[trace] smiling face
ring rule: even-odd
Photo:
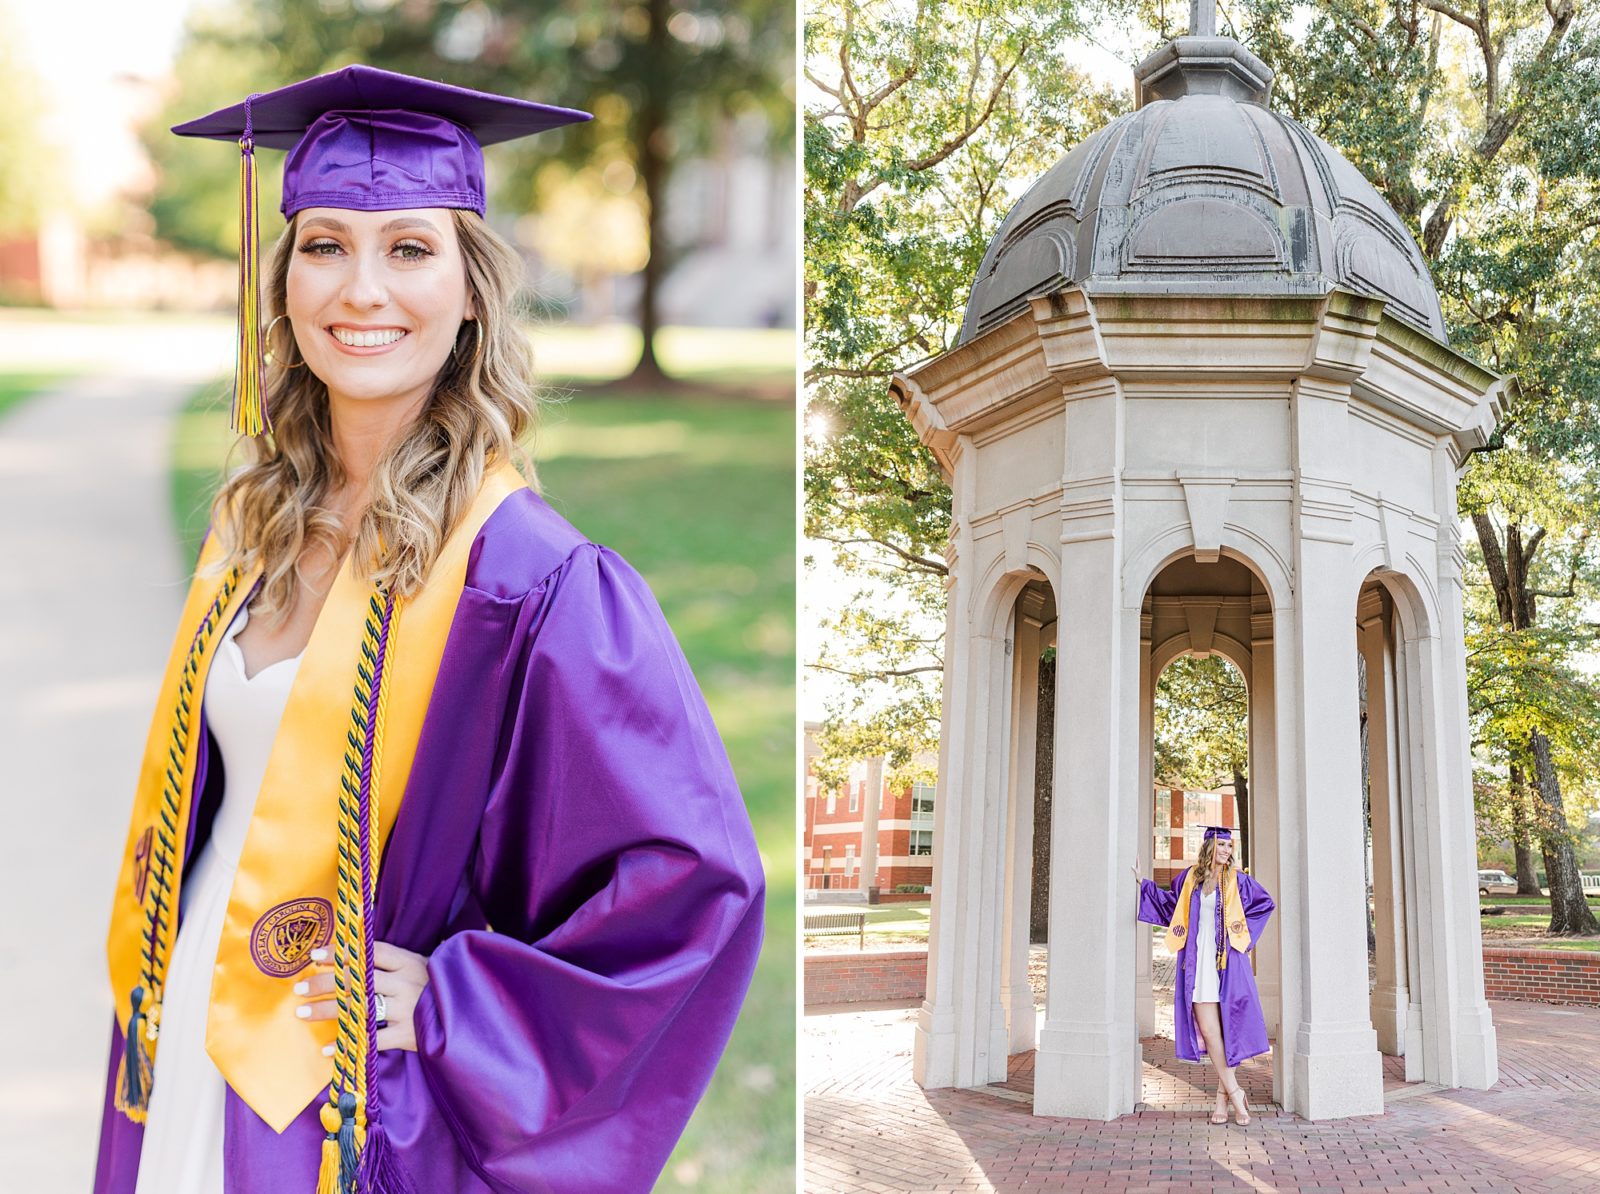
[[[287,274],[286,312],[307,367],[327,385],[331,403],[386,403],[408,411],[421,406],[454,345],[463,320],[474,316],[464,263],[451,212],[447,208],[368,212],[313,207],[298,213],[293,250]]]
[[[1215,866],[1224,867],[1230,863],[1233,855],[1233,840],[1218,836],[1213,839],[1214,858]]]

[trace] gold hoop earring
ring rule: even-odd
[[[271,351],[270,343],[272,332],[278,322],[287,317],[281,313],[270,322],[263,336],[263,347],[262,354],[264,362],[270,365],[278,364]],[[284,364],[282,368],[289,369],[300,368],[306,364],[304,360],[295,364]]]

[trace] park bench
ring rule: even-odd
[[[867,913],[861,912],[851,913],[829,913],[807,914],[804,918],[804,934],[808,936],[834,933],[855,932],[858,936],[859,948],[864,949],[864,933]]]

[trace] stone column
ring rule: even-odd
[[[1371,1019],[1381,1053],[1403,1056],[1409,1007],[1401,852],[1402,846],[1397,763],[1395,757],[1395,708],[1390,627],[1392,614],[1381,587],[1373,584],[1363,591],[1357,609],[1359,649],[1365,664],[1368,747],[1369,800],[1372,842],[1373,915],[1376,944],[1376,981],[1370,996]]]
[[[991,705],[1007,696],[1003,636],[975,623],[985,595],[974,592],[975,578],[985,575],[971,529],[973,470],[957,468],[953,480],[953,517],[950,544],[942,727],[939,764],[940,790],[935,806],[933,884],[926,997],[918,1016],[913,1042],[913,1078],[924,1087],[970,1086],[990,1082],[990,1010],[998,1001],[998,960],[994,946],[1000,930],[998,870],[990,860],[1003,857],[1003,840],[987,833],[991,809],[1004,811],[1004,775],[995,778],[990,759]],[[995,891],[985,891],[992,874]]]
[[[886,757],[881,755],[867,759],[865,784],[862,799],[862,833],[859,854],[861,862],[861,888],[864,896],[870,903],[872,890],[878,886],[877,874],[879,862],[879,826],[884,787]]]
[[[1279,819],[1280,798],[1277,717],[1278,686],[1274,650],[1274,596],[1263,593],[1254,599],[1251,617],[1251,674],[1249,682],[1250,828],[1251,872],[1274,897],[1279,906],[1260,944],[1253,953],[1258,989],[1269,1034],[1274,1043],[1274,1100],[1286,1104],[1288,1084],[1285,1061],[1288,1051],[1283,1030],[1282,971],[1285,952],[1285,895],[1280,864]]]
[[[1428,1079],[1449,1086],[1486,1089],[1498,1080],[1497,1042],[1490,1011],[1484,997],[1475,872],[1476,852],[1467,715],[1465,657],[1461,583],[1463,560],[1454,512],[1457,462],[1452,442],[1442,439],[1434,451],[1435,503],[1442,515],[1438,553],[1438,633],[1416,645],[1417,672],[1416,697],[1424,735],[1424,757],[1433,764],[1433,790],[1419,788],[1417,795],[1426,800],[1417,819],[1420,847],[1427,857],[1427,887],[1418,893],[1427,918],[1429,949],[1423,964],[1423,1014],[1429,1033]]]
[[[1421,743],[1421,716],[1416,713],[1417,659],[1419,653],[1412,638],[1415,628],[1398,616],[1394,624],[1393,648],[1395,721],[1393,741],[1398,780],[1403,847],[1400,853],[1401,888],[1407,894],[1402,911],[1407,948],[1405,973],[1409,996],[1404,1057],[1407,1082],[1426,1082],[1427,1058],[1431,1050],[1422,1003],[1423,979],[1423,954],[1428,952],[1425,912],[1421,905],[1429,869],[1424,848],[1418,836],[1419,803],[1430,788],[1424,774],[1427,768]]]
[[[1291,431],[1296,477],[1295,573],[1298,589],[1294,635],[1278,649],[1291,653],[1297,685],[1284,728],[1296,739],[1296,768],[1283,777],[1290,783],[1279,834],[1299,872],[1298,899],[1284,914],[1297,920],[1299,952],[1290,965],[1299,988],[1298,1018],[1294,1025],[1292,1108],[1308,1120],[1381,1113],[1383,1107],[1381,1061],[1370,1020],[1364,901],[1365,883],[1355,633],[1350,603],[1353,535],[1346,443],[1348,383],[1311,376],[1297,381],[1291,403]]]
[[[1028,977],[1037,736],[1039,664],[1046,595],[1032,584],[1018,597],[1013,642],[1010,790],[1008,804],[1005,928],[1005,955],[1002,962],[1001,1001],[1006,1010],[1009,1054],[1023,1052],[1035,1048],[1037,1027],[1034,999]]]
[[[1137,1103],[1138,1060],[1133,993],[1135,919],[1129,915],[1130,861],[1136,856],[1137,774],[1138,605],[1128,611],[1122,604],[1120,538],[1123,411],[1116,383],[1102,380],[1068,395],[1061,527],[1055,752],[1047,1010],[1036,1057],[1034,1113],[1106,1120],[1131,1111]]]

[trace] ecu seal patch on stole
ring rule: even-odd
[[[144,903],[147,885],[150,874],[153,856],[153,845],[154,827],[148,827],[142,834],[135,848],[134,861],[134,900],[141,909]]]
[[[258,919],[251,933],[251,954],[258,969],[269,976],[288,977],[305,968],[312,950],[326,946],[332,938],[333,912],[331,903],[324,898],[313,897],[288,901],[273,907]]]

